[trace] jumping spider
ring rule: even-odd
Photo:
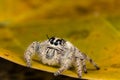
[[[31,65],[31,59],[32,57],[35,53],[38,54],[39,57],[41,62],[44,64],[46,64],[52,66],[57,66],[61,67],[54,73],[55,76],[60,75],[63,71],[67,70],[71,67],[75,67],[77,71],[78,77],[81,78],[82,76],[82,71],[83,69],[84,73],[87,73],[86,64],[86,60],[87,60],[92,64],[94,65],[97,70],[99,70],[100,69],[93,60],[86,55],[87,54],[82,53],[79,49],[74,46],[68,41],[66,41],[63,39],[55,37],[50,37],[52,38],[47,38],[49,39],[45,41],[40,43],[36,41],[34,42],[30,45],[29,46],[26,51],[24,55],[25,59],[27,63],[27,66],[30,67]]]

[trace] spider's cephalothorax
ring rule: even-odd
[[[82,74],[82,69],[86,74],[87,72],[86,65],[85,61],[86,63],[86,59],[87,60],[95,66],[98,71],[99,69],[99,68],[94,61],[85,54],[80,51],[79,50],[79,49],[74,46],[68,41],[66,41],[63,39],[55,37],[50,37],[52,38],[47,38],[49,39],[45,41],[40,43],[36,41],[34,42],[30,45],[29,46],[26,51],[24,55],[25,59],[27,63],[27,66],[30,67],[31,65],[31,61],[32,55],[36,54],[35,53],[39,56],[40,60],[43,64],[46,64],[52,66],[57,66],[61,67],[54,73],[55,76],[59,75],[64,71],[70,68],[71,67],[75,67],[77,71],[79,78],[81,78]]]

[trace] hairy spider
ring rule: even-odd
[[[36,53],[39,57],[41,62],[44,64],[46,64],[52,66],[57,66],[61,67],[54,73],[55,76],[59,75],[64,71],[70,68],[71,67],[75,67],[79,78],[83,77],[82,76],[82,71],[83,69],[84,73],[87,73],[86,64],[86,60],[87,60],[92,64],[94,65],[97,70],[99,70],[100,69],[93,60],[86,55],[87,54],[82,53],[79,49],[74,46],[68,41],[66,41],[63,39],[55,37],[50,37],[52,38],[47,38],[49,39],[45,41],[40,43],[36,41],[31,44],[30,44],[25,53],[24,56],[27,63],[27,66],[30,67],[31,65],[31,60],[32,56]]]

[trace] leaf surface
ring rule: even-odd
[[[120,24],[113,21],[110,22],[111,19],[99,18],[91,18],[93,19],[81,20],[70,20],[55,22],[53,21],[35,22],[22,23],[14,25],[11,27],[3,28],[0,33],[1,35],[1,41],[0,42],[1,46],[0,53],[0,57],[21,65],[24,66],[26,66],[26,64],[24,60],[24,52],[28,45],[32,43],[34,41],[39,41],[40,39],[40,42],[46,40],[44,39],[48,39],[44,36],[47,34],[50,36],[55,36],[65,38],[65,40],[67,40],[71,42],[83,52],[84,52],[89,56],[99,65],[101,69],[99,71],[95,70],[95,68],[88,63],[87,62],[88,74],[84,74],[83,72],[83,78],[87,79],[96,80],[100,79],[101,80],[116,80],[120,79],[120,75],[119,77],[120,71],[120,58],[119,60],[120,54],[120,37],[119,30],[116,30],[116,28],[113,24],[112,26],[108,23],[115,24]],[[38,59],[34,58],[32,64],[32,68],[49,72],[55,72],[58,68],[53,67],[45,65],[39,62]],[[77,77],[77,75],[75,71],[73,70],[68,70],[62,73],[64,75],[72,77]],[[4,36],[1,34],[5,34],[5,36]]]

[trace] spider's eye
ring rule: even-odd
[[[57,41],[53,44],[57,46],[59,43],[61,46],[61,40],[60,39],[56,40]]]
[[[52,45],[55,39],[54,37],[51,37],[49,40],[49,41]]]
[[[53,44],[53,42],[49,42],[52,44]]]
[[[59,40],[56,42],[61,45],[61,42],[63,41]]]
[[[65,43],[66,41],[63,39],[61,39],[61,45]]]
[[[58,42],[55,42],[54,45],[57,46],[58,44]]]

